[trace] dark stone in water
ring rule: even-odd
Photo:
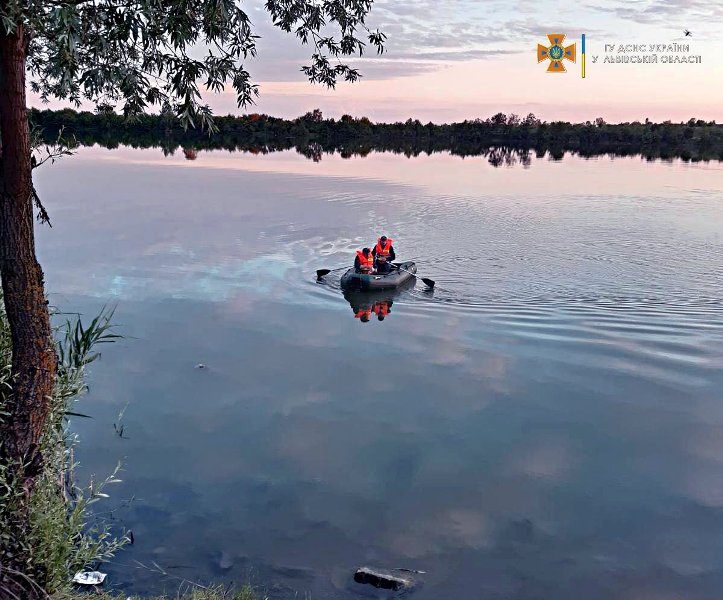
[[[354,575],[355,582],[362,584],[368,584],[377,588],[388,589],[396,591],[407,587],[411,587],[414,582],[410,579],[401,577],[385,570],[362,567],[357,570]]]

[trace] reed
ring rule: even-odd
[[[107,522],[93,515],[93,504],[108,497],[107,488],[119,481],[119,467],[101,481],[94,478],[86,485],[78,486],[73,475],[75,469],[74,450],[78,440],[68,425],[73,416],[83,416],[73,410],[74,405],[87,389],[85,378],[88,365],[100,357],[96,349],[99,345],[114,342],[120,337],[112,331],[113,310],[104,308],[86,327],[78,316],[59,325],[55,329],[59,359],[55,392],[52,398],[50,418],[41,440],[44,462],[30,501],[30,531],[24,531],[16,537],[11,533],[17,530],[19,501],[22,492],[8,475],[8,465],[0,464],[0,551],[7,553],[17,548],[17,539],[22,539],[23,547],[29,549],[27,563],[22,573],[4,573],[0,597],[17,597],[17,592],[27,588],[28,582],[50,594],[70,593],[70,579],[76,571],[92,567],[109,558],[129,540],[125,533],[113,533]],[[9,416],[6,407],[7,395],[11,388],[11,347],[10,332],[2,300],[0,296],[0,419]]]
[[[269,600],[266,596],[262,595],[250,586],[245,586],[240,589],[235,590],[220,586],[216,586],[208,588],[194,588],[187,591],[181,590],[172,595],[145,597],[122,595],[118,595],[108,592],[95,594],[91,597],[95,600]],[[50,600],[87,600],[89,596],[85,593],[66,592],[53,595]]]

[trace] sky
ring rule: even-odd
[[[237,109],[233,92],[205,95],[216,114],[258,112],[293,118],[317,107],[327,116],[338,117],[346,113],[382,122],[417,118],[422,121],[447,122],[486,117],[498,112],[524,114],[531,112],[546,120],[586,121],[601,117],[610,122],[699,118],[723,122],[723,0],[582,0],[575,2],[544,0],[375,0],[367,24],[388,34],[386,53],[348,61],[364,75],[358,84],[340,83],[335,90],[309,84],[300,71],[313,50],[300,45],[296,38],[275,28],[261,0],[246,0],[241,3],[251,18],[258,39],[258,55],[246,65],[261,90],[256,105],[248,110]],[[675,44],[690,44],[689,55],[700,57],[700,64],[605,64],[605,44],[617,49],[608,55],[614,59],[621,44]],[[537,64],[537,43],[547,43],[547,33],[565,33],[565,44],[577,43],[577,63],[566,62],[567,74],[546,73],[547,63]],[[586,78],[581,77],[580,34],[586,33]],[[693,36],[684,38],[683,29],[689,29]]]

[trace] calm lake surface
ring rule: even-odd
[[[192,161],[151,150],[93,148],[39,171],[39,188],[54,227],[39,227],[39,251],[53,305],[92,318],[104,304],[117,305],[115,322],[126,340],[103,349],[102,360],[92,365],[89,393],[76,408],[94,419],[78,419],[80,479],[109,473],[120,459],[126,469],[105,506],[116,524],[133,529],[136,542],[105,568],[114,587],[129,592],[176,591],[181,581],[140,568],[135,560],[190,580],[258,584],[274,599],[310,597],[315,600],[394,596],[351,581],[359,565],[425,570],[412,597],[424,599],[720,599],[723,585],[723,165],[647,163],[638,159],[533,159],[531,166],[491,167],[484,158],[376,156],[346,160],[328,155],[316,164],[290,151],[263,156],[209,152]],[[384,321],[354,318],[364,299],[343,297],[337,272],[316,284],[313,271],[352,263],[355,250],[383,233],[393,237],[399,259],[416,259],[420,274],[438,281],[433,293],[418,285],[398,295]],[[124,440],[114,433],[113,423],[124,424]]]

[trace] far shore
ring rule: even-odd
[[[241,116],[218,116],[213,120],[217,129],[214,135],[199,129],[183,129],[173,113],[146,115],[128,118],[106,107],[94,113],[65,109],[56,111],[29,109],[30,121],[45,143],[54,143],[60,136],[67,142],[113,148],[123,145],[143,148],[160,147],[169,153],[181,148],[190,153],[206,149],[216,149],[262,153],[293,149],[313,160],[318,160],[322,153],[337,152],[343,157],[362,156],[374,151],[401,153],[409,156],[445,152],[460,156],[490,155],[490,162],[504,164],[505,156],[497,156],[492,150],[501,148],[518,157],[523,164],[530,154],[561,159],[567,151],[584,157],[605,156],[641,156],[648,160],[723,161],[723,125],[694,118],[680,123],[650,121],[610,124],[600,118],[582,123],[540,121],[533,113],[523,117],[500,113],[488,118],[448,124],[421,123],[418,119],[394,123],[374,123],[369,118],[344,115],[340,119],[326,118],[318,109],[292,120],[254,113]]]

